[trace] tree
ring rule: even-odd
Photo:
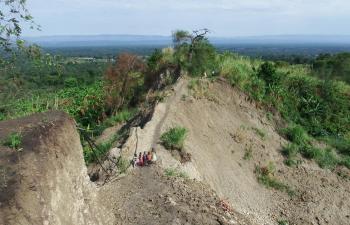
[[[33,18],[30,14],[26,7],[26,0],[0,0],[0,49],[4,49],[10,51],[12,38],[16,38],[18,40],[22,32],[21,23],[26,22],[30,24],[30,28],[35,28],[40,29],[40,27],[34,23]]]
[[[139,81],[144,81],[140,77],[145,68],[144,62],[137,56],[132,54],[126,53],[121,53],[117,58],[115,64],[108,69],[105,77],[106,85],[107,100],[107,104],[112,114],[116,113],[122,107],[130,100],[134,97],[134,93],[135,89],[139,86]]]
[[[186,31],[180,30],[173,32],[173,41],[176,52],[176,56],[178,64],[183,68],[184,68],[193,75],[196,76],[206,74],[207,72],[211,73],[215,69],[215,65],[216,59],[215,60],[216,52],[214,46],[210,44],[208,40],[207,35],[210,31],[208,29],[194,30],[192,34]]]
[[[205,29],[197,30],[193,31],[191,35],[188,31],[179,30],[174,32],[173,33],[173,42],[175,47],[179,47],[184,44],[186,45],[188,44],[189,45],[188,54],[188,60],[191,62],[193,55],[194,52],[198,44],[200,44],[204,41],[208,41],[207,37],[205,36],[210,32],[208,29],[204,28]]]

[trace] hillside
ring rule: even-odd
[[[281,149],[288,142],[277,133],[279,123],[267,119],[265,111],[258,108],[254,102],[247,101],[249,97],[237,89],[231,87],[224,81],[208,82],[203,79],[204,91],[195,97],[193,91],[188,90],[188,79],[181,79],[169,96],[157,106],[151,121],[144,128],[134,132],[122,149],[122,153],[131,158],[137,139],[139,151],[149,150],[153,145],[158,149],[161,160],[161,165],[164,169],[169,168],[176,168],[186,173],[191,177],[209,185],[219,194],[220,198],[229,200],[235,210],[248,216],[251,222],[259,224],[274,224],[279,220],[286,220],[293,224],[348,224],[350,208],[349,202],[343,200],[350,197],[350,180],[346,178],[341,178],[337,173],[322,169],[314,162],[305,159],[295,168],[289,167],[284,164]],[[189,133],[184,146],[184,150],[192,155],[191,162],[182,164],[178,161],[179,157],[164,149],[159,142],[160,135],[169,128],[176,126],[182,126],[187,128]],[[256,167],[263,167],[272,163],[276,167],[273,176],[280,182],[288,186],[294,193],[289,194],[279,190],[269,189],[257,181]],[[349,170],[344,169],[344,173],[349,175]]]
[[[0,122],[1,137],[6,137],[15,131],[23,134],[19,150],[2,147],[1,168],[7,180],[2,180],[1,217],[3,224],[30,224],[34,223],[65,224],[253,224],[276,224],[285,220],[292,224],[348,224],[350,208],[349,202],[350,190],[349,170],[341,167],[334,171],[322,169],[313,161],[302,159],[298,167],[289,167],[284,164],[280,148],[288,142],[276,132],[281,123],[278,115],[268,119],[264,110],[240,90],[231,86],[224,80],[210,81],[202,78],[195,87],[191,86],[191,78],[180,78],[173,88],[165,89],[166,96],[164,100],[156,105],[150,121],[142,128],[132,128],[128,139],[117,151],[125,160],[130,160],[135,151],[148,151],[152,146],[156,148],[159,156],[159,163],[148,168],[129,168],[124,176],[117,173],[97,186],[88,180],[86,169],[83,163],[82,151],[73,121],[67,118],[65,114],[53,112],[34,115],[23,119]],[[176,151],[168,151],[160,144],[160,137],[169,127],[182,126],[189,130],[183,150],[191,155],[190,162],[181,163],[181,155]],[[273,164],[275,168],[268,176],[281,186],[263,186],[270,183],[261,183],[258,169]],[[173,177],[166,171],[181,171],[184,175],[180,177]],[[223,200],[229,203],[232,210],[228,212],[219,203]],[[20,206],[20,211],[13,206]]]
[[[138,224],[221,224],[250,224],[243,216],[236,212],[227,210],[220,205],[220,200],[214,192],[204,185],[193,181],[166,177],[162,169],[155,166],[147,168],[131,170],[123,177],[113,176],[111,181],[100,187],[89,181],[83,160],[82,149],[74,121],[65,114],[60,112],[51,112],[43,114],[38,114],[16,120],[0,122],[0,137],[8,137],[15,132],[21,134],[19,148],[0,147],[1,188],[0,197],[0,224],[13,225],[42,224],[83,225]]]

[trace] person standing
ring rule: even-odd
[[[155,163],[157,160],[157,156],[156,152],[154,148],[152,148],[152,163]]]
[[[143,167],[142,166],[144,165],[142,153],[140,151],[138,160],[139,166]]]
[[[148,165],[147,155],[146,150],[143,155],[143,165],[146,166]]]
[[[133,168],[135,168],[137,164],[138,158],[137,159],[137,154],[135,153],[133,158],[132,163]]]

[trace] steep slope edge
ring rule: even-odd
[[[107,224],[110,217],[101,205],[96,204],[95,187],[90,183],[83,160],[81,143],[73,120],[64,113],[60,112],[51,112],[42,114],[37,114],[17,120],[4,121],[0,123],[0,139],[5,140],[13,131],[21,135],[20,149],[16,149],[0,146],[0,168],[1,172],[0,195],[0,224],[13,225],[44,224],[73,224],[77,225],[88,224]]]

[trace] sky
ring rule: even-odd
[[[227,37],[273,35],[349,35],[350,7],[350,0],[27,0],[28,7],[36,22],[41,25],[43,31],[24,29],[23,36],[72,35],[124,34],[157,35],[170,35],[173,30],[180,29],[192,30],[203,28],[207,28],[211,30],[213,36]]]

